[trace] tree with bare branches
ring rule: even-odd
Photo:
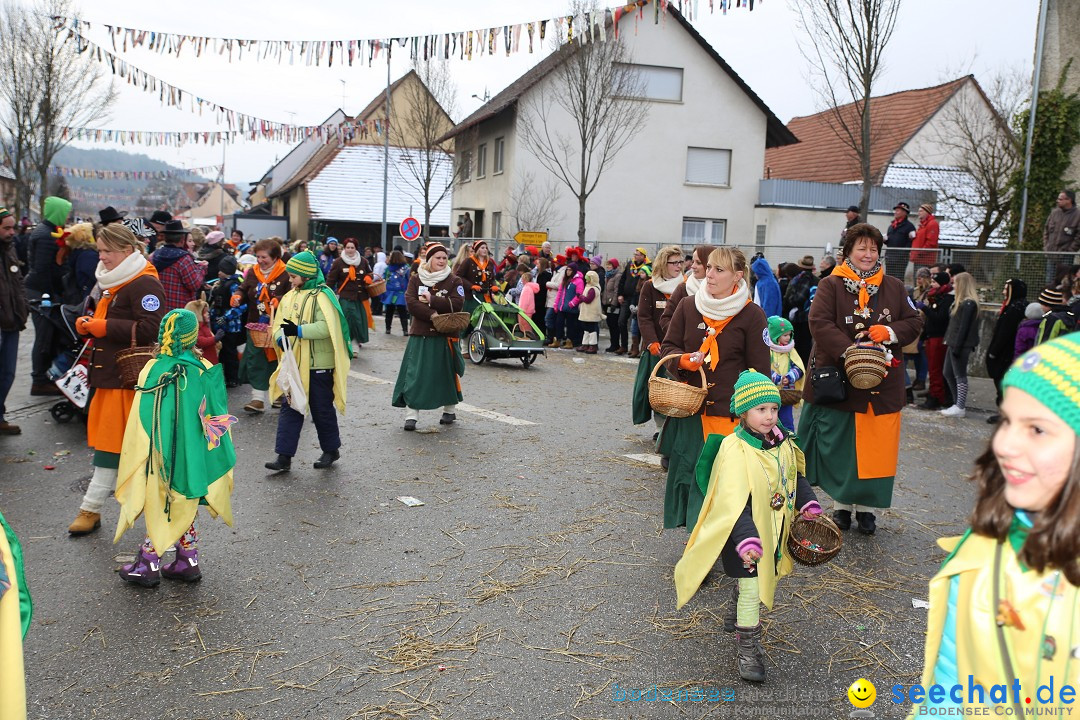
[[[586,203],[606,171],[619,153],[645,125],[650,104],[639,99],[642,95],[642,79],[633,71],[630,54],[623,42],[610,36],[603,41],[591,29],[576,35],[570,43],[560,31],[553,38],[562,57],[557,69],[527,96],[520,109],[520,135],[526,149],[561,183],[567,186],[578,201],[579,211],[577,237],[578,245],[584,248],[586,229]],[[601,12],[594,0],[574,0],[569,13],[575,18]]]
[[[508,215],[513,223],[513,230],[507,233],[509,237],[513,237],[519,232],[544,231],[553,224],[559,193],[558,188],[552,180],[541,183],[532,172],[527,172],[515,180],[508,205]]]
[[[393,115],[395,122],[389,124],[391,143],[412,150],[402,155],[396,169],[400,179],[419,192],[423,199],[423,237],[426,241],[430,236],[430,220],[432,212],[451,192],[458,167],[453,161],[453,141],[441,139],[454,126],[449,114],[453,111],[457,92],[446,60],[432,59],[414,61],[413,73],[415,77],[406,79]]]
[[[806,36],[800,46],[811,67],[812,81],[827,109],[831,109],[828,119],[833,130],[859,161],[862,183],[860,214],[865,221],[873,178],[871,167],[871,151],[873,140],[871,121],[871,100],[874,84],[883,69],[883,56],[895,28],[900,0],[812,0],[796,4],[800,25]]]
[[[69,142],[63,134],[66,127],[86,126],[107,117],[109,107],[115,98],[114,84],[105,82],[105,74],[89,54],[80,54],[77,36],[60,23],[77,14],[68,0],[39,0],[30,6],[7,2],[0,6],[0,136],[5,162],[16,176],[17,194],[16,212],[26,213],[35,194],[39,194],[39,209],[47,191],[49,168],[56,153]]]

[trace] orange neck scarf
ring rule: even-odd
[[[858,298],[858,312],[863,312],[869,302],[870,296],[866,286],[880,286],[884,273],[883,266],[879,266],[877,272],[867,278],[863,279],[849,267],[846,261],[834,267],[832,274],[855,282],[859,286]]]
[[[711,370],[715,370],[719,361],[718,337],[723,330],[737,315],[733,315],[722,320],[714,320],[702,315],[702,319],[708,329],[707,335],[699,349],[704,355],[708,355],[710,359],[709,366]],[[747,299],[747,305],[751,301]]]
[[[279,277],[286,270],[285,263],[278,259],[268,273],[264,274],[261,269],[257,264],[252,268],[257,279],[262,286],[258,299],[264,302],[270,300],[270,297],[268,285]]]

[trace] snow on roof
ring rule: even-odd
[[[358,145],[341,147],[333,159],[307,183],[308,204],[312,219],[354,222],[381,222],[382,218],[384,148],[379,146]],[[407,168],[407,157],[419,158],[421,151],[407,148],[389,147],[389,188],[387,198],[387,220],[396,224],[409,215],[423,220],[424,203],[421,190],[412,179]],[[446,160],[436,169],[432,187],[432,195],[436,196],[451,182],[452,164]],[[449,226],[451,217],[450,191],[432,211],[431,224]]]
[[[897,185],[913,188],[922,188],[937,191],[939,199],[934,213],[940,224],[940,242],[953,245],[976,245],[979,232],[978,224],[981,214],[978,186],[974,178],[965,171],[954,167],[923,166],[907,164],[892,164],[885,170],[884,185]],[[989,240],[988,247],[1004,247],[1008,239],[999,228]]]

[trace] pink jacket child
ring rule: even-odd
[[[524,333],[529,333],[533,331],[526,317],[532,318],[536,310],[535,303],[535,294],[540,291],[539,284],[533,281],[524,282],[518,305],[522,311],[522,316],[519,316],[518,323]]]

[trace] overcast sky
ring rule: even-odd
[[[458,0],[400,0],[392,2],[365,0],[329,0],[240,2],[236,0],[190,0],[184,4],[123,0],[81,0],[81,17],[92,22],[169,32],[251,39],[351,39],[407,36],[483,28],[550,18],[566,10],[566,0]],[[898,25],[887,54],[887,68],[874,94],[934,85],[971,72],[981,81],[1003,69],[1031,70],[1038,9],[1037,0],[903,0]],[[386,85],[386,62],[351,67],[300,67],[253,59],[230,63],[215,57],[128,51],[123,57],[162,80],[237,111],[278,122],[318,125],[340,105],[350,114],[359,111]],[[782,120],[819,111],[821,105],[807,82],[806,64],[798,48],[800,32],[789,0],[758,0],[753,11],[708,12],[709,0],[694,0],[700,10],[693,23],[719,53]],[[162,106],[155,95],[118,83],[119,97],[110,117],[98,127],[147,130],[225,130],[209,116]],[[472,60],[451,60],[450,67],[458,88],[458,101],[450,113],[457,121],[481,105],[472,95],[495,94],[541,58],[526,52],[507,57],[504,53]],[[226,180],[247,187],[290,150],[286,144],[243,141],[225,149]],[[197,167],[220,163],[223,149],[189,145],[182,148],[134,146],[125,148],[182,166]],[[398,48],[390,66],[394,79],[409,70],[408,52]],[[80,147],[126,149],[115,143],[79,143]]]

